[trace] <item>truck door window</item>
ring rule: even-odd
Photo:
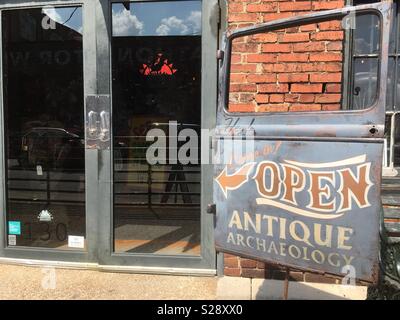
[[[335,111],[353,109],[366,109],[373,106],[377,99],[380,41],[380,17],[373,12],[364,12],[360,15],[350,15],[321,22],[305,24],[264,32],[235,36],[232,40],[232,51],[230,64],[229,89],[229,102],[227,108],[229,112],[300,112]],[[353,82],[350,89],[344,86],[350,63],[353,62]],[[346,39],[352,39],[353,56],[347,55],[344,47]],[[348,103],[344,98],[348,89],[352,92],[352,101]],[[371,33],[365,31],[365,25],[372,25]]]

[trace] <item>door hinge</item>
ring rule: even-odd
[[[208,204],[207,207],[207,213],[210,214],[214,214],[215,216],[216,212],[216,204]]]

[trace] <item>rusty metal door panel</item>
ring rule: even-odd
[[[251,162],[240,162],[233,165],[216,165],[215,198],[217,205],[216,228],[216,246],[218,250],[242,255],[247,257],[295,267],[341,275],[343,267],[350,264],[354,267],[358,278],[373,281],[377,273],[377,258],[379,250],[379,224],[381,168],[380,164],[381,144],[356,142],[352,143],[344,142],[269,141],[259,140],[255,142],[255,154],[260,154]],[[332,205],[321,205],[321,199],[315,199],[313,192],[316,192],[315,178],[324,179],[331,195]],[[363,188],[358,197],[348,198],[348,192],[352,192],[349,174],[361,172],[356,178],[363,181]],[[226,147],[222,141],[219,153],[232,153],[230,144]],[[302,183],[291,183],[287,176],[301,177]],[[343,199],[347,200],[346,204],[340,204]],[[262,170],[265,177],[261,183]]]
[[[220,68],[219,96],[216,133],[214,137],[214,201],[216,205],[215,242],[218,251],[299,269],[352,277],[374,283],[378,281],[379,257],[379,235],[381,204],[380,191],[382,162],[385,106],[391,5],[387,3],[378,3],[321,12],[272,22],[227,33],[224,39],[224,51],[218,55],[221,59]],[[365,11],[378,13],[381,22],[379,82],[377,99],[370,108],[363,110],[344,110],[325,112],[249,113],[232,113],[226,110],[228,102],[231,46],[233,39],[245,35],[322,21]],[[251,145],[248,149],[237,152],[236,148],[243,147],[243,141]]]

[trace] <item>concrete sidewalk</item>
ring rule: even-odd
[[[139,299],[143,300],[150,299],[202,299],[207,300],[216,299],[217,283],[217,277],[170,276],[160,275],[114,273],[85,270],[59,269],[53,269],[0,264],[0,300],[9,299],[113,299]]]

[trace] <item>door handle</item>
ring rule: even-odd
[[[90,111],[88,114],[88,133],[91,139],[95,139],[97,138],[98,128],[97,117],[98,119],[98,113],[94,111]]]
[[[111,130],[110,95],[88,95],[86,99],[86,129],[86,148],[90,149],[109,150],[110,148],[111,134]]]
[[[110,139],[110,133],[109,135],[110,127],[110,119],[109,112],[103,110],[103,111],[100,112],[100,129],[101,127],[99,138],[102,142],[107,141]]]

